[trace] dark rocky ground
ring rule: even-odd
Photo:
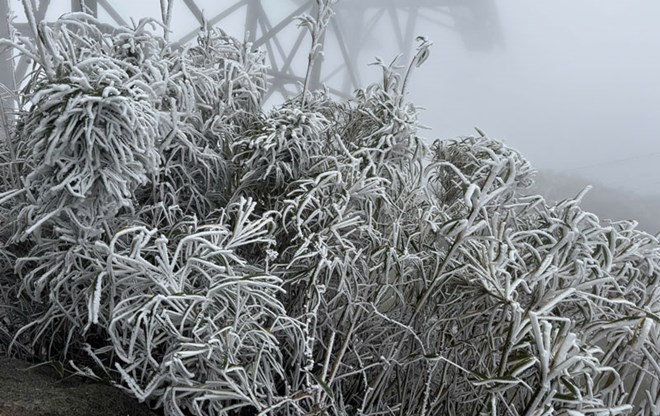
[[[30,368],[33,364],[0,355],[0,416],[157,416],[146,405],[141,404],[118,389],[108,385],[97,383],[78,377],[66,377],[62,379],[54,368],[47,364]]]

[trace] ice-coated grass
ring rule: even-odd
[[[160,26],[144,20],[132,28],[111,28],[84,14],[70,14],[50,27],[33,22],[37,43],[18,37],[12,44],[34,60],[33,70],[18,93],[18,116],[2,118],[6,134],[0,148],[1,271],[0,278],[0,348],[25,357],[60,360],[82,374],[111,382],[168,415],[624,415],[660,414],[660,245],[657,238],[636,229],[634,221],[604,222],[580,208],[580,195],[553,205],[527,191],[533,181],[534,169],[519,153],[484,135],[437,141],[429,148],[417,134],[417,111],[404,94],[413,69],[427,59],[430,43],[423,38],[411,63],[404,68],[378,60],[383,80],[357,92],[350,102],[338,102],[305,83],[302,94],[265,113],[260,106],[266,83],[263,55],[219,31],[203,30],[195,45],[177,46],[155,33]],[[301,20],[312,34],[311,69],[331,2],[320,0],[320,15]]]

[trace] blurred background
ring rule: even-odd
[[[594,186],[582,205],[604,219],[637,219],[642,229],[655,234],[660,230],[660,27],[660,1],[654,0],[339,0],[335,7],[336,14],[325,35],[325,55],[311,77],[315,85],[326,84],[335,95],[346,97],[355,89],[380,80],[380,69],[369,65],[377,55],[387,62],[400,55],[400,65],[406,65],[414,54],[418,34],[434,42],[429,59],[414,72],[410,87],[410,100],[422,107],[420,121],[430,129],[420,131],[427,141],[475,134],[474,126],[521,152],[539,170],[537,190],[552,201],[574,196],[589,183]],[[296,17],[302,14],[316,15],[316,1],[312,0],[29,0],[34,4],[38,19],[53,21],[66,12],[84,10],[111,24],[128,24],[147,16],[162,22],[164,10],[171,8],[170,39],[183,43],[193,40],[202,25],[216,26],[266,52],[273,84],[266,103],[269,107],[298,92],[306,67],[310,36],[296,26]],[[0,36],[9,36],[9,18],[20,33],[30,35],[21,0],[0,0]],[[0,81],[11,89],[28,67],[28,62],[5,52],[0,58]]]

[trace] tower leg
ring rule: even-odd
[[[98,5],[97,0],[71,0],[71,10],[74,12],[85,12],[90,14],[94,16],[94,17],[98,17]]]
[[[13,92],[16,88],[14,76],[14,67],[12,57],[12,50],[9,48],[3,48],[0,52],[0,83]],[[9,15],[9,0],[0,0],[0,38],[4,39],[8,39],[10,35],[8,13]]]

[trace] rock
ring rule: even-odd
[[[0,416],[157,416],[145,405],[140,403],[115,387],[94,382],[80,377],[60,378],[54,368],[47,364],[31,368],[34,364],[0,356]]]

